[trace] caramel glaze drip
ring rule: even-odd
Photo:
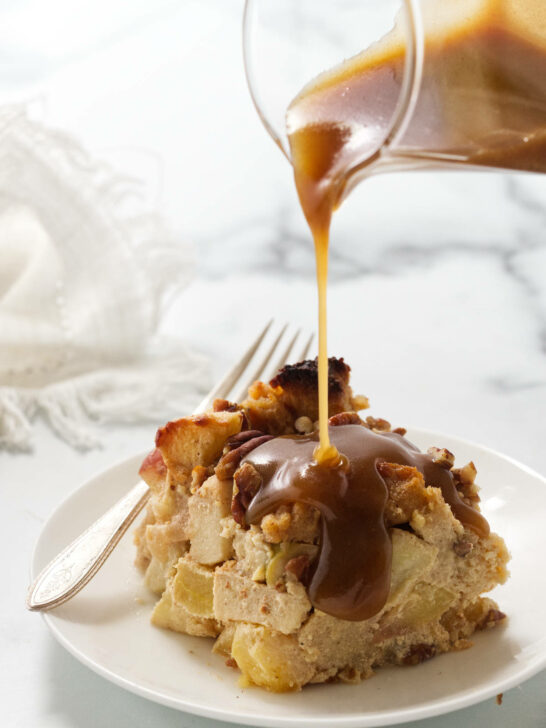
[[[391,541],[383,518],[388,496],[387,487],[376,466],[380,461],[412,466],[423,474],[427,486],[440,488],[455,517],[466,527],[483,537],[489,533],[488,523],[481,514],[464,503],[458,494],[451,472],[434,461],[397,433],[378,433],[358,424],[330,427],[330,440],[343,456],[337,466],[322,466],[312,457],[318,441],[318,434],[278,437],[256,448],[242,461],[251,463],[263,478],[261,488],[251,501],[246,513],[247,524],[259,523],[264,516],[282,505],[298,502],[317,508],[321,514],[321,536],[319,553],[308,587],[308,594],[313,606],[340,619],[359,621],[367,619],[379,612],[386,602],[389,593],[392,550]]]

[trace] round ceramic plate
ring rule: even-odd
[[[494,592],[494,597],[509,616],[506,626],[477,635],[473,649],[442,655],[414,668],[381,668],[373,678],[358,685],[332,684],[308,687],[298,694],[272,694],[256,688],[239,689],[237,672],[224,665],[224,660],[211,653],[212,640],[185,636],[150,626],[149,617],[155,598],[143,589],[141,575],[133,565],[134,551],[131,533],[127,534],[95,579],[70,602],[43,616],[59,642],[81,662],[114,683],[147,698],[187,712],[221,720],[260,726],[322,726],[355,727],[390,725],[449,712],[483,700],[519,684],[546,666],[545,579],[537,564],[537,555],[545,553],[546,480],[526,467],[488,449],[455,438],[422,431],[410,431],[409,438],[422,448],[441,444],[456,453],[459,464],[472,459],[478,468],[483,510],[493,529],[504,537],[512,555],[510,580]],[[32,567],[33,575],[135,483],[141,455],[110,468],[82,486],[61,504],[45,525],[35,549]]]

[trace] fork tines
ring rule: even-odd
[[[215,398],[222,398],[237,402],[245,398],[249,386],[255,381],[261,378],[267,381],[273,377],[277,370],[289,363],[295,363],[306,358],[313,342],[314,334],[307,335],[300,329],[295,330],[287,323],[278,328],[271,319],[260,332],[236,365],[230,370],[205,398],[195,412],[201,412],[210,407]]]

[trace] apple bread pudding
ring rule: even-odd
[[[392,430],[387,421],[356,414],[368,406],[367,398],[353,395],[349,382],[349,368],[342,359],[329,359],[329,433],[344,462],[326,475],[311,463],[318,415],[316,362],[307,361],[283,368],[270,383],[256,382],[241,405],[217,399],[211,411],[170,422],[156,432],[156,449],[144,460],[140,473],[152,491],[146,516],[136,531],[137,565],[144,570],[146,585],[160,597],[151,615],[153,625],[192,635],[215,638],[213,650],[242,672],[242,682],[278,692],[301,689],[305,684],[339,680],[357,683],[385,664],[415,665],[439,653],[467,648],[473,632],[498,625],[506,618],[491,599],[480,596],[506,580],[508,553],[502,538],[492,532],[480,512],[473,462],[455,469],[453,455],[446,449],[432,448],[424,455],[407,440],[403,428]]]

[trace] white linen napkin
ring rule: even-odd
[[[30,448],[32,421],[41,413],[59,435],[75,447],[88,448],[100,443],[93,421],[135,421],[161,418],[186,411],[196,391],[208,385],[208,372],[203,358],[187,350],[181,343],[160,340],[157,327],[172,295],[187,282],[192,267],[188,248],[170,236],[157,216],[138,212],[128,203],[135,181],[117,177],[105,166],[94,162],[73,139],[31,120],[22,107],[0,109],[0,446],[22,449]]]

